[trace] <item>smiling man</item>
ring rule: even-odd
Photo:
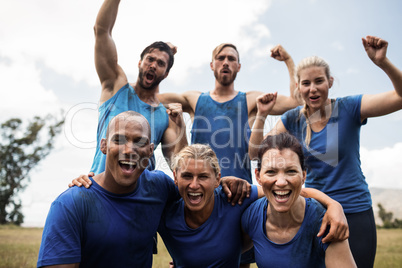
[[[160,171],[150,171],[146,168],[153,151],[154,146],[150,141],[151,136],[149,124],[144,116],[132,111],[128,111],[118,115],[112,119],[109,125],[106,138],[101,140],[101,152],[106,155],[106,164],[104,172],[91,178],[93,184],[89,189],[77,187],[70,188],[60,195],[52,204],[44,228],[37,266],[41,267],[55,265],[63,265],[63,267],[152,267],[153,236],[156,232],[166,202],[177,199],[179,195],[172,179]]]

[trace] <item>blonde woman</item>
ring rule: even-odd
[[[372,95],[361,95],[332,99],[327,98],[333,83],[328,64],[322,59],[318,57],[312,57],[302,60],[296,69],[297,92],[305,104],[284,114],[268,135],[272,135],[287,131],[295,136],[302,143],[307,160],[307,170],[306,187],[316,188],[342,204],[348,221],[350,233],[349,241],[352,252],[358,267],[373,267],[376,249],[376,231],[371,198],[367,183],[361,170],[359,150],[361,126],[366,124],[369,117],[383,116],[402,109],[402,72],[390,62],[386,55],[388,42],[377,37],[369,36],[361,40],[369,58],[388,75],[394,86],[394,90]],[[276,94],[266,94],[258,97],[258,108],[257,119],[250,138],[250,157],[255,159],[258,147],[263,138],[263,131],[265,119],[275,102]]]

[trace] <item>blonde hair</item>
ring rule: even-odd
[[[181,166],[182,160],[187,159],[201,160],[206,161],[209,163],[215,174],[215,176],[218,176],[220,172],[219,162],[215,153],[209,145],[199,144],[192,144],[182,149],[179,153],[174,156],[172,163],[172,170],[177,171]]]
[[[234,49],[237,53],[238,62],[240,62],[239,53],[235,45],[234,45],[230,43],[223,43],[219,45],[213,50],[212,55],[212,61],[214,61],[216,56],[226,47],[230,47]]]
[[[307,125],[306,130],[305,144],[308,148],[310,143],[312,134],[309,117],[308,110],[308,106],[302,98],[299,91],[300,77],[300,72],[305,69],[311,67],[320,67],[324,68],[325,74],[329,81],[331,77],[330,70],[328,63],[323,59],[317,56],[312,56],[310,57],[304,58],[304,59],[300,61],[296,68],[296,78],[297,86],[295,90],[294,95],[298,100],[303,102],[305,104],[304,105],[300,112],[300,116],[303,115],[305,116]]]

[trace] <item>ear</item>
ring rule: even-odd
[[[210,63],[210,67],[212,71],[214,71],[213,62],[212,60]]]
[[[166,72],[163,79],[164,79],[168,76],[169,72]]]
[[[154,144],[152,143],[150,143],[149,150],[150,150],[149,155],[149,157],[151,157],[154,151]]]
[[[238,63],[238,67],[237,72],[239,72],[241,68],[241,63]]]
[[[306,178],[306,171],[303,171],[303,173],[302,186],[305,182]]]
[[[219,187],[221,179],[221,173],[219,173],[216,178],[215,188]]]
[[[138,68],[139,68],[142,62],[142,59],[140,59],[138,63]]]
[[[174,182],[177,187],[178,185],[177,175],[176,171],[173,171]]]
[[[258,184],[262,186],[260,179],[260,171],[259,173],[258,169],[255,169],[255,174],[256,180],[258,183]]]
[[[106,139],[101,139],[100,149],[102,153],[106,155],[107,149],[107,144]]]
[[[333,84],[334,80],[335,79],[331,76],[329,80],[329,88],[331,88]]]

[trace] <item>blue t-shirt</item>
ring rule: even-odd
[[[371,197],[367,183],[361,169],[360,154],[360,130],[362,125],[366,124],[367,120],[362,123],[360,116],[361,101],[362,95],[339,98],[334,102],[331,117],[324,129],[319,132],[312,131],[312,136],[309,148],[305,147],[306,123],[305,115],[300,115],[300,111],[302,107],[298,107],[285,113],[282,117],[282,122],[289,133],[295,136],[303,145],[304,153],[306,158],[307,170],[306,187],[318,189],[337,201],[342,205],[345,213],[355,213],[365,211],[372,207]]]
[[[240,257],[242,246],[242,236],[240,223],[242,213],[251,203],[257,199],[257,187],[253,184],[250,197],[245,199],[242,205],[237,205],[233,206],[227,201],[227,197],[219,186],[215,191],[215,197],[214,208],[212,213],[208,220],[199,227],[195,229],[188,227],[185,221],[184,210],[184,202],[182,198],[166,208],[164,213],[158,230],[174,262],[176,268],[181,267],[238,267],[240,263]]]
[[[163,135],[169,124],[169,118],[165,108],[161,103],[158,107],[154,107],[140,100],[140,99],[130,84],[126,84],[112,97],[101,105],[99,108],[99,118],[97,132],[97,145],[95,154],[91,169],[95,174],[101,174],[105,169],[105,165],[106,157],[100,150],[101,139],[106,137],[106,133],[107,127],[111,119],[122,112],[131,110],[142,114],[148,121],[151,127],[151,143],[154,143],[156,149],[157,145],[161,142]],[[149,170],[155,169],[155,161],[154,154],[150,160]]]
[[[269,240],[266,234],[266,223],[268,200],[265,198],[261,198],[249,206],[242,216],[242,226],[245,232],[249,235],[253,242],[256,262],[258,267],[304,267],[308,268],[313,267],[325,267],[325,252],[329,244],[323,244],[321,238],[317,237],[325,211],[324,207],[320,203],[313,199],[306,199],[305,216],[302,224],[296,235],[289,242],[282,244],[275,243]]]
[[[216,154],[220,164],[222,177],[227,176],[235,176],[246,180],[252,185],[251,166],[248,151],[248,147],[251,130],[249,126],[246,93],[240,91],[236,97],[229,101],[221,103],[216,101],[211,98],[209,92],[200,94],[196,106],[191,134],[192,134],[191,141],[192,144],[198,143],[210,145]]]
[[[114,194],[105,190],[92,180],[92,186],[88,189],[81,187],[74,187],[70,188],[60,195],[52,204],[44,227],[37,265],[38,267],[52,265],[74,263],[80,263],[80,267],[103,267],[107,268],[114,267],[152,267],[153,237],[156,232],[165,204],[180,197],[172,179],[162,172],[145,170],[138,180],[137,188],[130,194]]]

